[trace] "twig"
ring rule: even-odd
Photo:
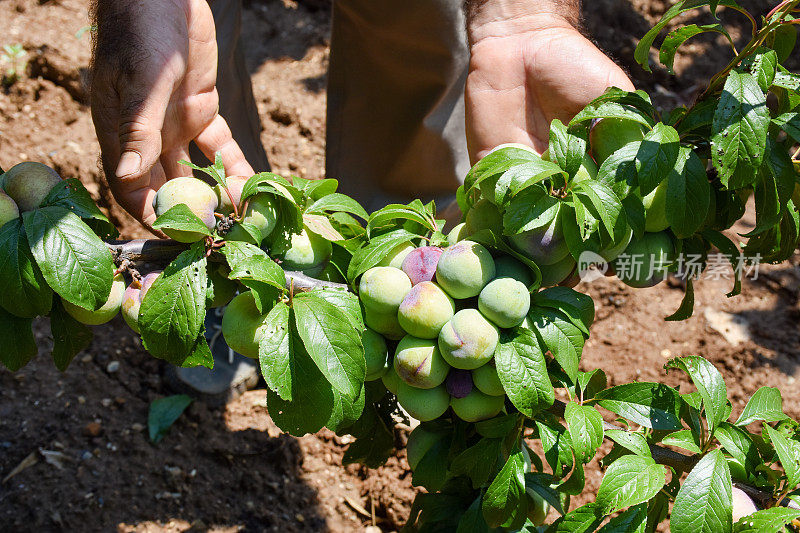
[[[127,261],[128,263],[139,262],[165,264],[170,262],[189,247],[190,245],[167,239],[139,239],[127,241],[112,241],[107,244],[118,264]],[[287,289],[293,285],[294,291],[305,292],[313,289],[322,288],[344,290],[348,290],[348,286],[344,284],[320,280],[311,277],[297,271],[285,271]],[[225,262],[225,258],[218,251],[213,251],[209,257],[211,262]]]

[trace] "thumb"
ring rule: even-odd
[[[162,129],[171,94],[168,89],[155,87],[143,88],[134,87],[124,90],[120,95],[119,108],[120,112],[118,129],[120,157],[115,170],[115,177],[122,182],[138,182],[158,161],[162,148]]]

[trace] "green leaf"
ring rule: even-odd
[[[576,456],[579,461],[586,463],[593,458],[597,450],[602,443],[604,437],[602,416],[594,407],[584,406],[574,402],[568,402],[565,411],[565,419]]]
[[[363,384],[360,393],[356,399],[348,398],[335,389],[331,389],[334,395],[333,407],[331,415],[325,425],[327,427],[338,434],[342,434],[347,430],[358,420],[362,413],[366,404],[366,389]]]
[[[482,509],[484,518],[490,527],[499,527],[515,516],[521,503],[526,501],[525,488],[525,461],[521,450],[517,448],[509,457],[506,463],[488,488],[483,498]]]
[[[226,181],[226,174],[222,157],[220,151],[215,154],[215,162],[207,167],[201,167],[185,160],[180,160],[179,164],[186,166],[194,170],[200,171],[206,174],[215,180],[219,184],[224,187],[227,186]]]
[[[800,112],[796,111],[790,111],[792,112],[785,113],[773,119],[772,122],[779,127],[796,142],[800,142]]]
[[[759,452],[750,434],[740,428],[724,422],[717,429],[715,436],[722,446],[724,450],[745,467],[748,472],[755,472],[755,470],[761,462]]]
[[[680,149],[680,139],[678,133],[673,127],[658,122],[653,129],[646,134],[639,147],[636,158],[637,171],[639,188],[642,196],[646,195],[656,188],[663,179],[675,168]]]
[[[473,488],[479,488],[487,483],[491,474],[495,471],[495,468],[500,457],[500,453],[502,442],[502,438],[481,438],[477,443],[463,451],[454,458],[450,466],[450,472],[452,476],[458,476],[463,475],[469,478],[472,482]]]
[[[16,219],[7,223],[0,228],[0,306],[8,312],[17,316],[28,318],[33,318],[40,315],[46,315],[52,307],[52,291],[45,280],[31,253],[24,227],[20,219]]]
[[[712,450],[699,461],[691,471],[678,492],[671,515],[671,533],[723,533],[732,531],[732,487],[730,473],[727,463],[719,450]]]
[[[603,94],[591,102],[571,120],[570,126],[575,126],[592,120],[604,118],[617,118],[629,120],[639,123],[651,129],[655,123],[653,119],[655,112],[648,95],[644,91],[628,92],[612,86]]]
[[[496,182],[494,188],[494,202],[499,206],[503,206],[508,202],[510,198],[519,193],[523,190],[536,184],[540,183],[549,178],[560,175],[566,178],[566,173],[555,163],[538,159],[532,161],[521,163],[510,168],[499,177]]]
[[[608,513],[646,502],[656,495],[664,485],[666,480],[665,469],[651,458],[637,455],[624,455],[612,463],[606,471],[598,491],[596,502]]]
[[[54,344],[52,354],[55,365],[60,371],[64,372],[76,355],[85,349],[90,345],[93,336],[88,327],[75,319],[65,311],[59,299],[50,313],[50,326]]]
[[[716,427],[727,418],[727,389],[723,378],[719,371],[708,361],[704,358],[699,356],[687,356],[671,360],[665,365],[666,369],[674,368],[681,369],[689,375],[702,397],[705,414],[709,427],[709,431],[712,435]]]
[[[52,289],[69,302],[84,308],[94,310],[102,306],[109,296],[113,279],[113,262],[109,249],[89,228],[79,217],[65,208],[58,206],[50,206],[23,213],[23,218],[30,249],[45,279]]]
[[[644,457],[651,457],[651,451],[646,439],[641,434],[622,430],[606,430],[605,435],[621,446],[635,454]]]
[[[504,234],[513,235],[532,230],[546,225],[552,221],[558,214],[561,204],[559,200],[549,194],[542,186],[534,185],[523,190],[512,198],[505,208],[503,215]]]
[[[370,235],[375,229],[390,223],[394,223],[398,220],[409,220],[418,223],[432,232],[437,230],[435,222],[431,216],[423,210],[410,205],[396,204],[390,204],[370,215],[366,230]]]
[[[735,277],[733,289],[727,295],[728,298],[738,295],[741,291],[741,270],[738,266],[739,259],[741,254],[735,244],[726,236],[719,232],[711,230],[703,230],[702,235],[705,239],[719,250],[730,262],[733,268]]]
[[[666,200],[666,218],[672,230],[678,238],[686,238],[692,235],[702,227],[710,206],[710,200],[711,190],[705,168],[699,157],[687,147],[681,147],[678,159],[674,169],[669,173],[668,178]]]
[[[538,342],[531,331],[521,328],[508,332],[503,332],[495,354],[495,362],[499,378],[509,398],[517,409],[526,416],[531,417],[543,409],[552,405],[555,399],[553,388],[548,375],[545,359]]]
[[[423,455],[413,472],[412,481],[412,486],[421,486],[432,492],[441,490],[448,478],[448,461],[451,449],[453,445],[453,433],[450,431],[432,431],[432,439],[434,439],[427,451]]]
[[[234,280],[239,280],[249,288],[251,282],[257,282],[264,283],[281,290],[286,287],[286,278],[283,269],[278,265],[261,249],[251,244],[243,242],[231,241],[226,243],[222,250],[225,256],[231,271],[227,278]]]
[[[92,228],[96,231],[100,231],[103,238],[114,238],[119,235],[116,229],[106,216],[98,207],[89,193],[80,181],[75,178],[68,178],[61,181],[49,191],[41,204],[42,207],[51,206],[60,206],[68,209],[83,219],[88,219]]]
[[[369,218],[368,214],[360,204],[355,200],[343,194],[337,193],[333,193],[322,197],[311,205],[306,211],[306,213],[343,212],[350,213],[359,217],[365,220]]]
[[[592,180],[586,180],[578,183],[574,189],[574,193],[581,196],[585,196],[594,207],[608,233],[613,237],[620,232],[615,231],[618,225],[619,219],[623,209],[620,200],[612,190],[600,182]]]
[[[573,510],[557,520],[546,530],[546,533],[581,533],[594,532],[602,522],[604,518],[602,507],[595,502],[591,502]]]
[[[27,364],[38,352],[32,329],[32,319],[14,316],[0,307],[0,362],[12,372],[16,372]]]
[[[762,91],[766,93],[771,87],[777,71],[778,61],[778,57],[775,51],[764,48],[760,48],[758,52],[746,58],[743,62],[743,67],[753,75]]]
[[[631,191],[637,187],[638,179],[636,160],[642,141],[636,141],[627,144],[610,155],[601,165],[598,171],[597,180],[613,190],[620,198],[626,198]]]
[[[607,387],[607,377],[605,373],[602,369],[595,369],[589,372],[579,372],[577,378],[576,393],[582,402],[590,400],[600,391]]]
[[[139,315],[139,321],[144,347],[155,357],[166,360],[175,365],[193,365],[197,358],[190,357],[196,348],[198,337],[202,331],[205,317],[207,281],[205,251],[201,243],[196,243],[192,248],[181,253],[152,284],[142,302]]]
[[[641,504],[629,509],[613,518],[597,532],[599,533],[644,533],[647,525],[647,505]]]
[[[201,234],[205,236],[211,236],[211,233],[205,223],[196,215],[191,210],[186,204],[177,204],[169,209],[156,219],[153,224],[153,228],[162,230],[167,229]]]
[[[361,332],[355,328],[344,312],[326,300],[313,293],[301,293],[292,300],[299,334],[309,354],[321,372],[334,387],[343,394],[353,399],[357,398],[363,384],[366,370],[364,351],[361,341]]]
[[[527,472],[525,476],[526,492],[529,494],[533,493],[537,494],[545,500],[552,507],[558,512],[563,515],[564,511],[561,500],[561,494],[554,486],[554,479],[552,475],[538,472]]]
[[[764,428],[767,432],[770,440],[784,469],[787,479],[787,486],[792,487],[796,487],[800,482],[800,442],[789,439],[782,434],[771,427],[765,424]]]
[[[305,228],[312,233],[332,242],[340,242],[346,240],[334,227],[327,215],[321,215],[306,213],[302,215]]]
[[[695,300],[694,296],[693,277],[686,277],[686,287],[684,296],[678,309],[671,315],[665,317],[665,321],[681,321],[690,318],[693,314]]]
[[[365,246],[357,250],[354,254],[348,268],[347,277],[351,283],[362,274],[371,268],[377,265],[397,246],[405,242],[409,242],[418,236],[405,230],[395,230],[379,236],[371,238]]]
[[[780,421],[789,417],[783,413],[781,391],[777,388],[763,386],[757,390],[749,400],[735,424],[737,426],[745,426],[755,421],[760,420],[771,422]]]
[[[661,442],[666,445],[678,447],[696,454],[702,453],[701,444],[697,436],[690,430],[680,430],[665,437]]]
[[[345,451],[343,458],[344,464],[360,463],[370,468],[377,468],[386,462],[394,448],[394,435],[377,411],[374,405],[368,404],[365,408],[360,418],[347,431],[357,438]]]
[[[733,529],[734,533],[780,533],[785,531],[785,526],[789,524],[800,517],[800,510],[791,508],[775,507],[761,510],[742,518],[735,524]]]
[[[189,395],[174,395],[154,400],[150,405],[148,417],[148,428],[150,440],[154,443],[160,442],[166,435],[169,429],[191,403],[193,400]]]
[[[293,368],[290,317],[290,309],[284,302],[278,302],[266,316],[263,326],[263,334],[259,342],[259,359],[262,375],[269,388],[285,400],[290,402],[293,398],[293,389],[294,375]]]
[[[535,306],[531,309],[528,316],[538,340],[552,355],[573,383],[577,380],[578,367],[584,343],[583,333],[561,313],[553,309]]]
[[[670,74],[674,74],[673,66],[674,62],[674,58],[679,47],[691,38],[697,35],[708,32],[714,32],[724,35],[733,47],[733,41],[725,28],[720,24],[698,25],[694,24],[690,24],[678,28],[670,32],[665,38],[661,46],[659,56],[659,61],[666,67]]]
[[[549,152],[550,158],[554,161],[572,177],[577,173],[586,155],[587,143],[585,136],[581,136],[569,131],[565,125],[558,119],[554,119],[551,123],[549,137]]]
[[[594,299],[587,295],[566,287],[556,286],[539,291],[533,295],[533,304],[540,307],[545,307],[557,310],[561,312],[568,317],[569,321],[581,330],[584,334],[588,336],[589,326],[593,323],[595,315]]]
[[[713,121],[712,157],[715,168],[724,187],[734,189],[752,184],[764,158],[770,117],[765,94],[760,88],[756,79],[750,74],[731,71],[725,84]]]
[[[481,497],[478,496],[463,515],[459,521],[456,533],[489,533],[489,529],[483,517],[483,514],[481,508]]]
[[[595,396],[600,406],[645,427],[658,430],[676,430],[682,428],[680,421],[680,411],[681,401],[680,394],[674,389],[665,385],[657,383],[638,382],[619,385],[602,391]]]

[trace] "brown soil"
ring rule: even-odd
[[[380,470],[340,466],[346,440],[326,431],[298,439],[281,434],[265,412],[263,391],[252,391],[218,410],[196,401],[159,445],[150,444],[145,431],[149,402],[172,393],[161,380],[163,364],[147,355],[134,335],[119,318],[95,330],[94,344],[61,375],[48,360],[49,328],[44,320],[35,327],[42,348],[40,357],[15,375],[0,369],[0,481],[22,463],[30,465],[0,484],[0,524],[12,531],[336,531],[361,531],[374,521],[385,531],[398,530],[414,496],[403,451]],[[686,379],[675,373],[666,376],[661,368],[670,356],[699,353],[714,362],[726,377],[735,415],[756,388],[767,384],[782,389],[787,413],[799,418],[800,274],[797,258],[789,264],[763,268],[758,279],[746,281],[741,297],[725,299],[730,280],[705,280],[698,284],[695,317],[681,323],[666,323],[661,319],[678,307],[683,291],[666,283],[647,291],[635,291],[606,278],[584,287],[596,300],[598,318],[584,353],[583,369],[605,368],[611,384],[635,380],[657,380],[685,387]],[[0,166],[31,158],[53,165],[64,177],[79,177],[128,238],[145,234],[117,205],[103,187],[97,164],[98,148],[86,103],[85,71],[89,58],[89,36],[75,37],[88,23],[85,2],[78,0],[7,0],[0,3],[0,20],[6,21],[0,44],[23,43],[30,56],[29,75],[0,94]],[[262,138],[275,171],[311,177],[323,175],[325,83],[327,56],[328,14],[325,2],[253,1],[247,2],[244,32],[249,44],[248,58],[263,126]],[[706,77],[726,58],[724,49],[699,39],[676,64],[680,76],[673,78],[658,70],[652,78],[632,63],[634,43],[665,9],[666,1],[596,0],[587,3],[587,25],[592,34],[661,105],[687,101]],[[733,346],[710,326],[706,311],[727,311],[749,324],[750,339]],[[588,475],[588,489],[596,490],[602,473],[594,464]],[[741,2],[764,11],[769,1]],[[588,492],[579,502],[592,500]]]

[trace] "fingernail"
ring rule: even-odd
[[[115,173],[117,178],[122,178],[136,173],[140,170],[141,162],[141,157],[137,152],[127,151],[122,154],[117,168]]]

